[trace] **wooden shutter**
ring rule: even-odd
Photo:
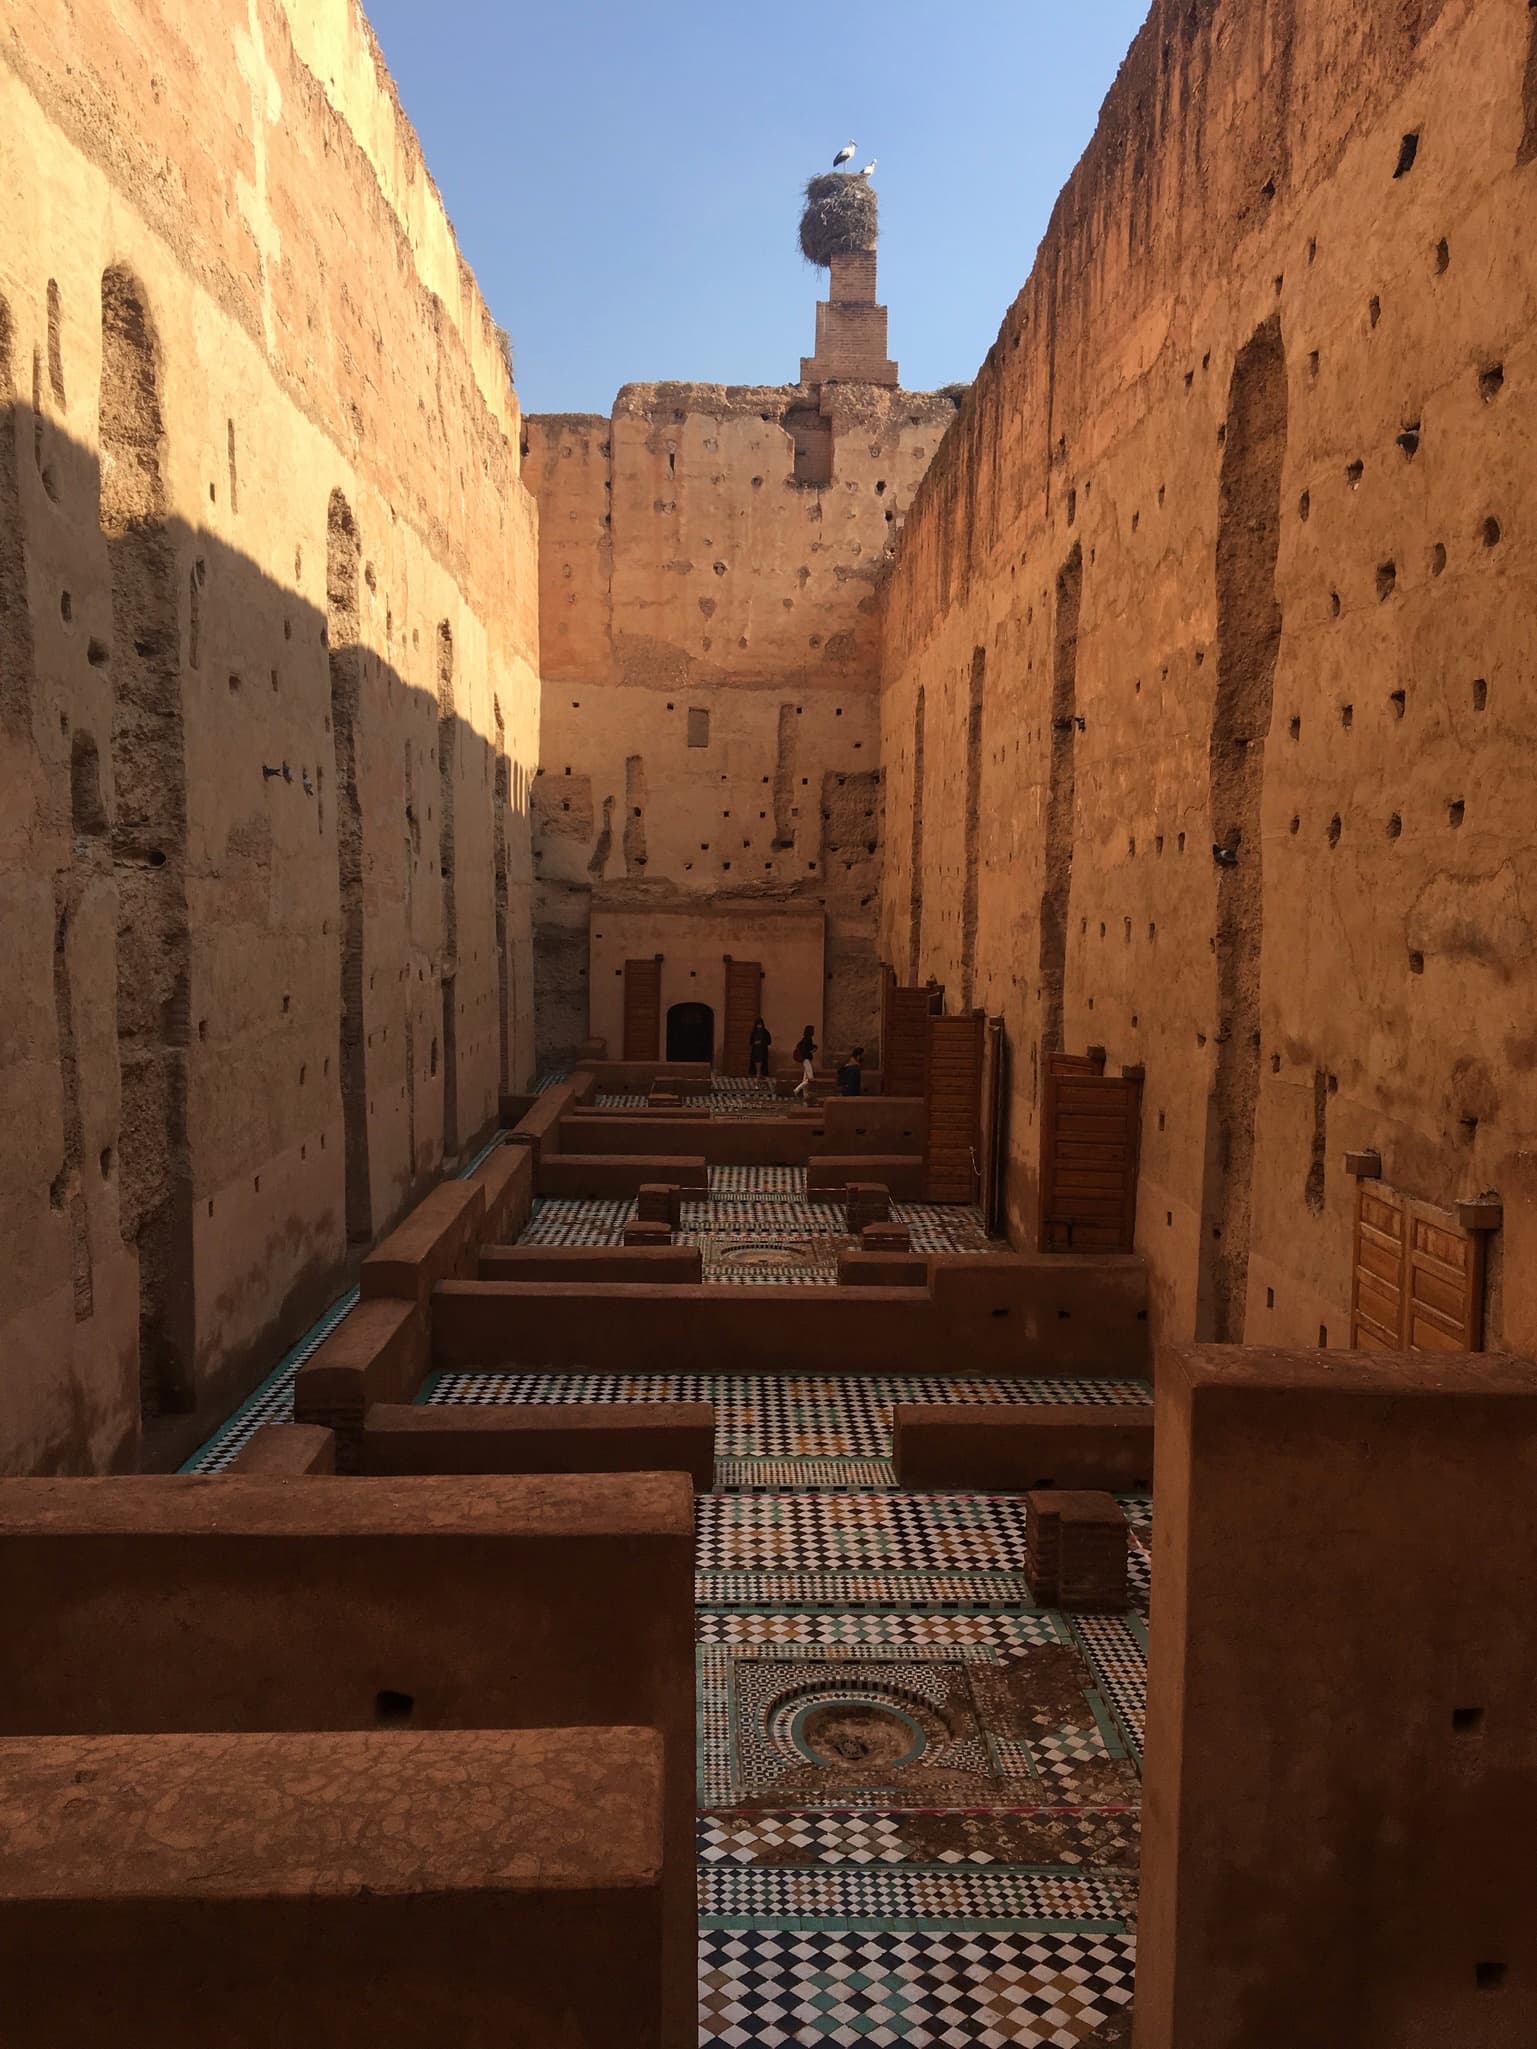
[[[656,1060],[659,1056],[661,1009],[661,956],[647,959],[625,961],[624,967],[624,1000],[623,1059],[628,1060]]]
[[[981,1143],[981,1087],[985,1018],[979,1012],[963,1017],[928,1016],[925,1023],[925,1081],[923,1091],[927,1105],[927,1133],[925,1155],[925,1198],[937,1202],[971,1203],[977,1200]]]
[[[985,1228],[991,1235],[1000,1235],[1003,1229],[1007,1152],[1007,1083],[1008,1049],[1003,1018],[987,1019],[983,1055],[981,1123],[982,1135],[982,1183],[981,1198]]]
[[[1355,1348],[1409,1351],[1477,1351],[1483,1346],[1485,1234],[1463,1230],[1451,1214],[1427,1203],[1407,1198],[1378,1180],[1358,1182],[1354,1256],[1351,1345]]]
[[[933,1004],[930,989],[899,987],[889,970],[883,1005],[882,1058],[883,1091],[890,1095],[917,1096],[924,1095],[929,1023]]]
[[[1044,1070],[1038,1249],[1055,1252],[1129,1252],[1133,1249],[1140,1140],[1141,1078],[1104,1076],[1102,1055],[1077,1056],[1047,1054]]]
[[[740,961],[725,955],[725,991],[723,1027],[719,1051],[719,1066],[722,1073],[745,1076],[749,1069],[751,1030],[762,1009],[763,967],[759,961]]]

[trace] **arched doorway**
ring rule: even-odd
[[[710,1005],[694,1002],[675,1004],[668,1009],[666,1023],[666,1060],[671,1061],[712,1061],[714,1049],[714,1014]]]

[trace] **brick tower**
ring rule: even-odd
[[[876,251],[872,249],[831,256],[829,297],[817,303],[814,355],[800,360],[802,383],[859,382],[894,387],[899,384],[898,365],[887,356],[887,308],[876,301]]]

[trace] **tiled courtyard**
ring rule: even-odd
[[[1063,2049],[1130,2042],[1151,1504],[1128,1496],[1133,1613],[1088,1617],[1035,1608],[1024,1575],[1024,1505],[1017,1497],[903,1493],[894,1489],[890,1411],[899,1402],[1127,1402],[1150,1398],[1142,1382],[936,1377],[814,1378],[486,1371],[437,1374],[422,1399],[458,1403],[705,1400],[717,1409],[717,1485],[697,1506],[700,2042],[712,2045],[1010,2045],[1010,2049]],[[807,1203],[799,1169],[716,1169],[708,1199],[684,1205],[683,1238],[701,1246],[712,1282],[834,1282],[842,1206]],[[523,1243],[618,1243],[629,1206],[615,1201],[540,1201]],[[963,1209],[897,1205],[922,1250],[987,1250],[979,1217]],[[284,1414],[285,1390],[277,1374],[252,1404],[251,1428]],[[204,1470],[223,1464],[249,1433],[242,1415],[200,1458]],[[750,1111],[741,1089],[729,1091],[728,1115]]]

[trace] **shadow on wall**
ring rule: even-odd
[[[10,313],[0,299],[0,748],[9,796],[8,878],[0,919],[13,990],[26,992],[1,1043],[0,1089],[11,1143],[0,1154],[0,1228],[11,1256],[0,1311],[7,1363],[0,1471],[66,1472],[174,1465],[341,1289],[359,1254],[496,1123],[498,1093],[525,1081],[532,1053],[518,1033],[530,996],[529,768],[506,756],[509,677],[487,693],[456,651],[451,622],[391,615],[369,554],[371,537],[324,476],[292,518],[298,531],[330,531],[323,611],[214,534],[169,514],[157,340],[133,279],[110,271],[104,281],[100,457],[19,400]],[[494,732],[478,732],[454,707],[491,695]],[[233,430],[223,488],[239,490]],[[394,650],[400,668],[364,643],[374,633]],[[61,410],[64,366],[49,360]]]

